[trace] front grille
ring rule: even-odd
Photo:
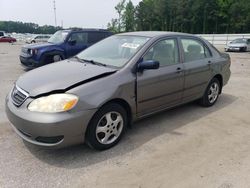
[[[24,53],[28,53],[28,49],[23,47],[22,47],[21,51]]]
[[[22,105],[28,97],[28,93],[23,90],[17,86],[15,86],[12,91],[11,95],[12,99],[14,105],[18,106],[18,107]]]

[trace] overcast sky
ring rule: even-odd
[[[61,25],[63,23],[64,28],[73,26],[87,28],[106,28],[107,24],[112,18],[118,17],[114,8],[120,0],[56,0],[57,25]],[[0,0],[0,21],[14,21],[31,22],[36,23],[40,25],[55,25],[54,13],[53,4],[53,0]],[[142,0],[132,0],[135,6]]]

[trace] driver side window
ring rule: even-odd
[[[86,44],[87,42],[87,33],[73,33],[70,37],[68,41],[76,41],[76,44]]]
[[[167,39],[156,43],[145,55],[143,58],[144,61],[151,60],[158,61],[160,64],[160,66],[167,66],[177,64],[179,63],[179,56],[177,42],[175,39]]]

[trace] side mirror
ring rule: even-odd
[[[158,69],[159,67],[160,66],[158,61],[152,60],[146,60],[148,61],[143,61],[139,63],[137,68],[138,72],[142,72],[144,70],[154,69]]]
[[[68,43],[72,46],[74,46],[76,44],[76,40],[69,40]]]

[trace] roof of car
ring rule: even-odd
[[[182,33],[178,32],[174,32],[160,31],[141,31],[137,32],[132,32],[122,33],[118,35],[129,35],[140,36],[151,37],[155,37],[165,35],[178,35],[193,36],[192,34]]]
[[[105,29],[101,29],[87,28],[72,28],[68,29],[63,29],[62,31],[70,32],[79,31],[91,31],[106,32],[110,32],[110,31]]]

